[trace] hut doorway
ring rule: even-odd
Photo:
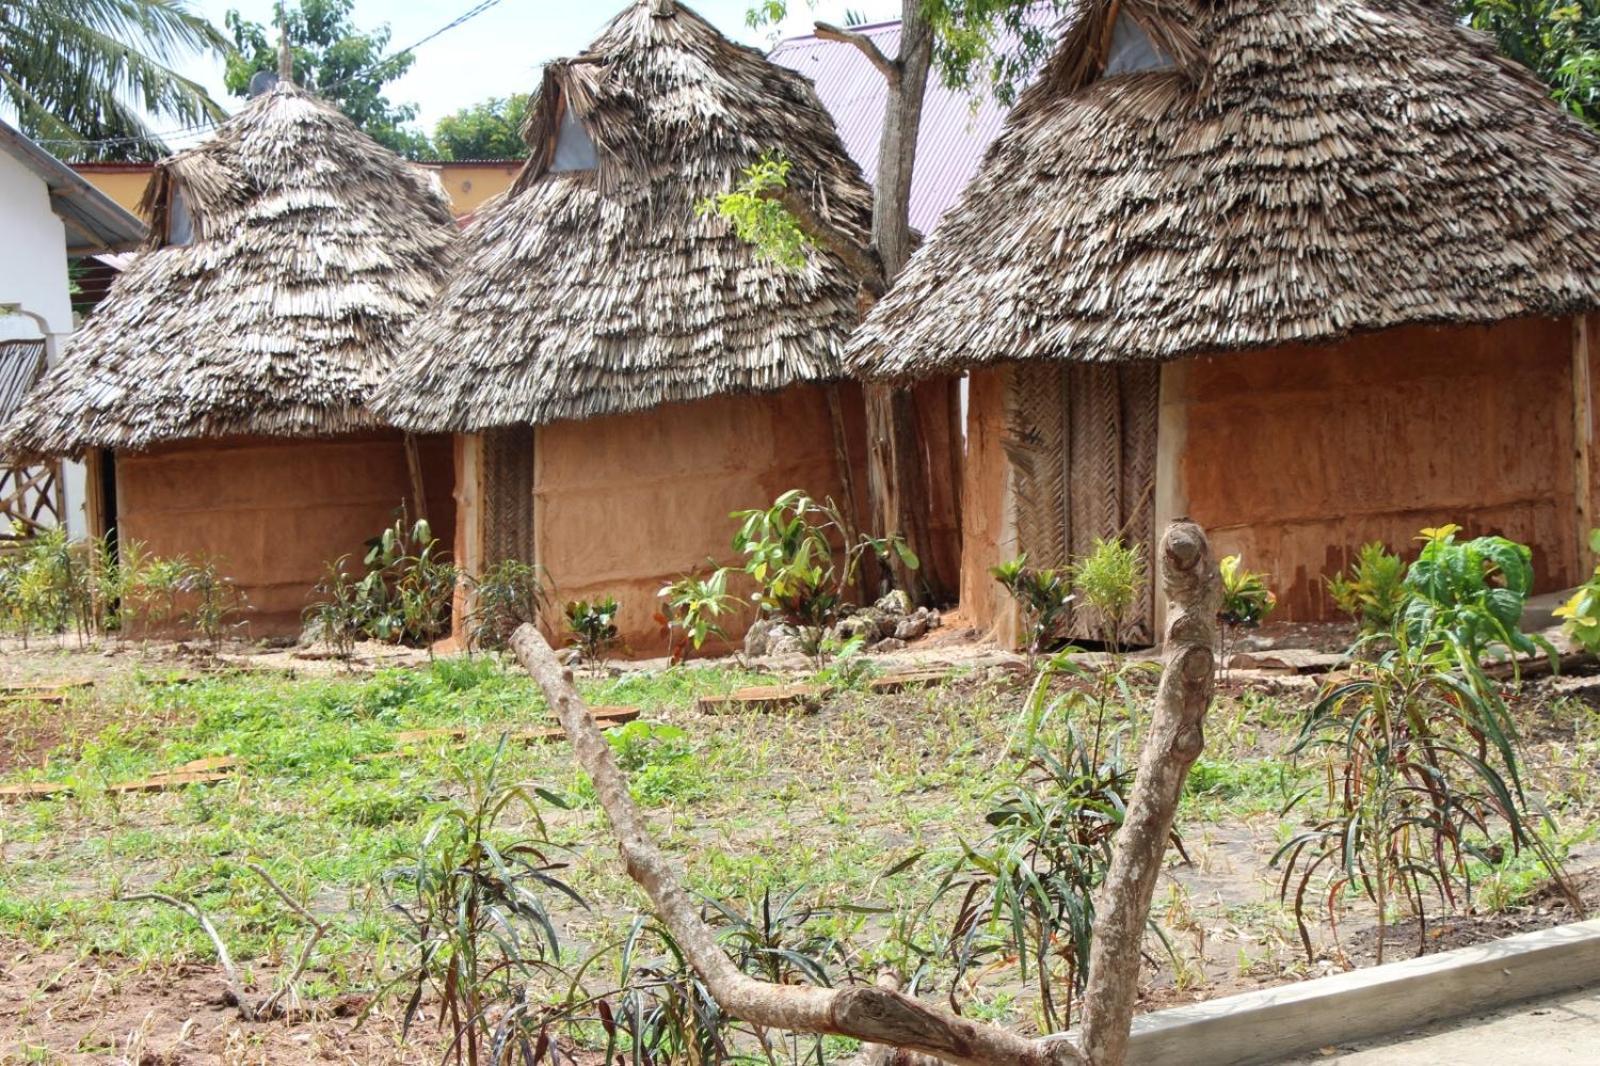
[[[1090,552],[1097,538],[1118,538],[1143,547],[1147,563],[1153,558],[1160,382],[1159,363],[1114,364],[1054,363],[1016,365],[1009,376],[1005,448],[1013,469],[1017,545],[1033,566],[1060,567]],[[1149,644],[1155,637],[1154,567],[1147,566],[1148,579],[1133,609],[1126,639]],[[1074,611],[1066,631],[1071,639],[1099,638],[1098,621],[1086,611]]]
[[[534,485],[535,431],[531,426],[520,425],[487,430],[482,435],[482,562],[485,569],[508,559],[535,565]]]

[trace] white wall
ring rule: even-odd
[[[64,226],[52,210],[45,181],[9,154],[0,150],[0,339],[45,336],[51,363],[59,359],[63,343],[73,330]],[[86,535],[85,496],[85,472],[79,463],[64,463],[62,471],[69,533],[74,537]]]

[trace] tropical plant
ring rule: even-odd
[[[458,572],[432,534],[430,524],[423,518],[409,524],[403,513],[377,537],[369,541],[364,563],[368,570],[358,584],[357,594],[364,606],[364,628],[369,636],[382,642],[424,644],[432,656],[432,643],[447,632]]]
[[[203,556],[183,568],[176,587],[185,604],[183,619],[185,625],[201,636],[213,651],[218,651],[229,629],[245,624],[240,616],[248,609],[248,599],[231,577],[222,573],[216,560],[208,556]]]
[[[540,567],[510,558],[492,565],[479,577],[470,579],[473,595],[473,606],[469,621],[469,636],[472,646],[483,649],[504,649],[518,625],[537,623],[547,605],[547,597]]]
[[[1139,545],[1126,545],[1120,537],[1108,539],[1096,538],[1091,552],[1074,563],[1071,569],[1073,589],[1084,605],[1093,611],[1098,620],[1103,639],[1114,654],[1120,649],[1128,613],[1145,587],[1146,569],[1143,547]]]
[[[1276,607],[1276,598],[1268,586],[1269,576],[1243,568],[1241,555],[1229,555],[1221,559],[1219,564],[1222,586],[1222,598],[1218,614],[1220,626],[1220,642],[1219,657],[1226,671],[1228,660],[1228,650],[1233,634],[1240,628],[1255,628]]]
[[[402,1023],[408,1032],[425,993],[431,990],[453,1037],[445,1058],[468,1064],[532,1061],[538,1036],[528,1029],[529,983],[556,970],[562,952],[544,897],[552,891],[585,908],[588,904],[558,875],[565,865],[552,861],[539,801],[563,808],[564,800],[546,789],[502,782],[500,774],[506,743],[504,738],[486,766],[471,764],[456,774],[463,798],[437,804],[412,861],[386,874],[382,883],[387,899],[416,955],[393,985],[410,988]],[[524,816],[534,835],[502,843],[497,828],[513,811]]]
[[[1386,633],[1394,626],[1404,608],[1408,595],[1405,585],[1406,565],[1398,555],[1389,552],[1382,541],[1374,541],[1362,545],[1352,566],[1326,580],[1328,592],[1338,609],[1350,616],[1365,634]]]
[[[1409,596],[1401,617],[1411,644],[1435,640],[1444,642],[1465,668],[1475,667],[1488,652],[1532,654],[1542,649],[1554,658],[1554,652],[1543,638],[1523,634],[1519,624],[1533,581],[1531,548],[1499,536],[1485,536],[1462,542],[1455,538],[1461,527],[1452,524],[1421,530],[1422,551],[1405,576],[1405,586]]]
[[[1564,633],[1591,654],[1600,653],[1600,566],[1597,566],[1590,578],[1561,606],[1553,613],[1564,621]],[[1600,528],[1590,532],[1589,545],[1591,553],[1600,554]]]
[[[194,55],[226,55],[228,40],[184,0],[8,0],[0,12],[0,95],[23,132],[42,141],[53,154],[74,160],[156,159],[170,151],[150,120],[192,126],[221,120],[226,114],[199,83],[178,73],[174,65]]]
[[[1427,897],[1435,893],[1445,907],[1456,909],[1471,900],[1470,857],[1496,866],[1495,852],[1502,834],[1514,853],[1530,847],[1560,885],[1566,885],[1558,863],[1542,840],[1521,782],[1516,729],[1496,687],[1463,675],[1463,666],[1448,641],[1427,637],[1415,643],[1402,626],[1394,632],[1395,646],[1372,662],[1355,662],[1352,679],[1331,685],[1311,709],[1291,754],[1324,751],[1329,761],[1324,811],[1280,848],[1271,863],[1283,866],[1280,893],[1292,902],[1308,959],[1314,956],[1305,916],[1309,886],[1320,870],[1327,875],[1327,912],[1337,934],[1337,915],[1350,890],[1358,891],[1376,905],[1378,924],[1377,958],[1382,962],[1390,912],[1398,903],[1418,918],[1420,951],[1425,943]],[[1307,799],[1309,791],[1292,799],[1285,812]]]
[[[605,596],[592,601],[584,600],[569,601],[565,606],[564,613],[569,632],[579,649],[583,661],[597,667],[603,662],[604,654],[618,643],[619,631],[615,623],[619,607],[615,597]]]
[[[783,492],[770,507],[737,512],[731,516],[740,523],[732,547],[745,556],[744,571],[759,587],[754,599],[762,612],[794,626],[800,634],[802,649],[821,665],[825,658],[824,633],[839,617],[862,560],[869,551],[879,556],[894,552],[909,570],[918,569],[918,560],[901,538],[849,537],[847,523],[832,500],[818,501],[796,489]]]
[[[990,573],[1006,590],[1017,604],[1027,636],[1026,648],[1031,668],[1036,657],[1057,638],[1061,624],[1070,609],[1072,600],[1070,571],[1029,567],[1024,554],[989,569]]]
[[[660,589],[658,596],[664,604],[654,617],[668,641],[672,662],[683,662],[690,650],[699,651],[710,637],[727,638],[719,619],[733,611],[740,601],[726,590],[729,572],[726,567],[713,567],[706,576],[688,572]]]
[[[315,598],[303,611],[303,622],[333,650],[335,657],[347,663],[351,661],[357,641],[363,632],[365,609],[360,592],[360,583],[348,570],[349,554],[327,565],[323,576],[313,590]]]

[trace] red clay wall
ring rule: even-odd
[[[403,502],[416,514],[402,437],[385,433],[313,441],[240,438],[168,446],[116,456],[117,528],[121,538],[139,540],[154,555],[213,556],[249,599],[249,636],[298,634],[302,611],[327,562],[349,553],[358,571],[364,543],[391,522]],[[441,437],[420,440],[425,490],[435,535],[447,541],[454,526],[451,441]]]
[[[1533,545],[1538,591],[1562,588],[1582,579],[1577,540],[1572,413],[1572,323],[1566,320],[1522,320],[1489,327],[1401,329],[1360,337],[1332,347],[1287,349],[1185,361],[1164,379],[1163,405],[1176,405],[1184,431],[1174,505],[1206,527],[1219,554],[1241,552],[1248,567],[1272,573],[1283,620],[1334,618],[1322,578],[1342,568],[1362,542],[1378,539],[1412,554],[1418,529],[1456,521],[1471,535],[1493,532]]]
[[[555,586],[555,599],[564,602],[611,594],[620,602],[619,625],[627,654],[640,657],[666,654],[655,618],[661,585],[712,558],[720,564],[738,561],[730,546],[735,527],[729,512],[763,506],[787,489],[800,488],[817,497],[843,499],[825,393],[821,387],[799,386],[772,395],[718,397],[693,403],[669,405],[647,412],[555,424],[539,428],[535,448],[536,557]],[[866,483],[859,467],[864,451],[859,391],[846,388],[846,407],[858,499]],[[752,618],[747,608],[725,626],[736,640]]]

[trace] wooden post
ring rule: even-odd
[[[861,526],[859,519],[853,469],[848,443],[848,435],[839,383],[830,383],[824,389],[829,413],[834,449],[834,456],[839,475],[843,499],[840,510],[845,526],[844,534],[848,545],[853,546],[860,536]],[[862,565],[857,574],[857,594],[863,604],[871,603],[870,566]]]
[[[406,433],[404,437],[404,445],[415,512],[415,520],[428,521],[429,517],[423,473],[417,442],[414,434]]]
[[[1579,564],[1577,578],[1599,562],[1589,547],[1589,532],[1599,523],[1596,462],[1594,407],[1594,392],[1597,371],[1594,364],[1597,353],[1593,335],[1595,324],[1588,315],[1578,315],[1573,318],[1572,399],[1575,507],[1577,527],[1576,553]]]

